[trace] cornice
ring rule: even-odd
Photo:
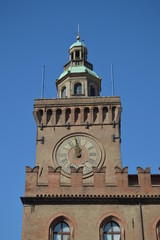
[[[112,205],[110,204],[127,205],[137,205],[140,203],[145,205],[160,204],[160,195],[42,195],[38,195],[34,197],[21,197],[21,200],[23,204],[34,205],[46,205],[57,204],[55,205],[68,204],[76,205],[81,204],[96,204],[94,205],[101,204],[106,204]]]

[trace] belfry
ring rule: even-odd
[[[121,114],[122,110],[119,96],[111,96],[101,97],[101,79],[93,69],[93,65],[88,60],[88,51],[86,46],[78,34],[77,41],[70,46],[69,51],[69,62],[64,65],[63,72],[56,81],[57,94],[57,98],[43,99],[35,99],[33,115],[37,126],[36,147],[36,159],[34,168],[26,167],[25,195],[21,199],[23,206],[23,217],[22,240],[89,240],[93,239],[102,240],[160,240],[160,175],[150,175],[150,168],[143,169],[138,167],[138,174],[128,174],[128,167],[122,168],[120,145],[121,141]]]

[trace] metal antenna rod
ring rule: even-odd
[[[45,66],[43,64],[43,69],[42,82],[42,90],[41,97],[43,100],[44,96],[44,86],[45,72]]]
[[[113,68],[113,64],[111,64],[111,73],[112,87],[112,96],[114,96],[114,75]]]

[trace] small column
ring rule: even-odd
[[[80,110],[80,123],[83,124],[84,124],[84,108],[81,107]]]
[[[66,109],[65,108],[61,109],[62,111],[62,125],[65,125],[66,117]]]
[[[70,98],[72,93],[71,85],[71,81],[69,81],[67,87],[68,85],[67,92],[67,97]]]
[[[88,88],[87,84],[88,86],[87,81],[85,81],[84,85],[83,83],[84,88],[84,92],[82,92],[86,95],[84,96],[88,96]]]
[[[53,125],[56,125],[56,111],[55,107],[52,111],[52,121]]]
[[[73,58],[75,61],[75,50],[73,53]]]
[[[99,111],[99,123],[101,124],[103,120],[101,119],[103,119],[102,116],[103,112],[102,111],[102,106],[100,106],[98,107]]]
[[[108,122],[111,123],[112,121],[112,108],[113,107],[109,106],[108,111]]]
[[[75,124],[75,108],[71,108],[71,122],[69,123],[74,124]]]
[[[90,123],[93,124],[93,107],[91,107],[90,110]]]
[[[47,123],[47,111],[45,109],[43,112],[42,121],[43,125],[46,125]]]

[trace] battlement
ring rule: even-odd
[[[58,194],[63,195],[72,195],[77,194],[88,195],[86,194],[101,195],[103,194],[108,195],[121,195],[125,192],[126,196],[146,195],[144,196],[158,195],[160,191],[160,174],[150,174],[150,168],[143,169],[137,166],[137,174],[128,174],[128,167],[123,168],[115,167],[116,185],[106,185],[106,168],[104,167],[100,169],[96,168],[93,168],[93,175],[89,178],[84,179],[83,174],[83,167],[77,168],[71,167],[71,177],[64,180],[63,173],[61,167],[56,168],[48,167],[47,182],[40,181],[41,177],[42,169],[40,170],[38,166],[37,166],[32,169],[30,167],[26,167],[26,174],[25,195],[26,197],[49,195],[54,195]]]

